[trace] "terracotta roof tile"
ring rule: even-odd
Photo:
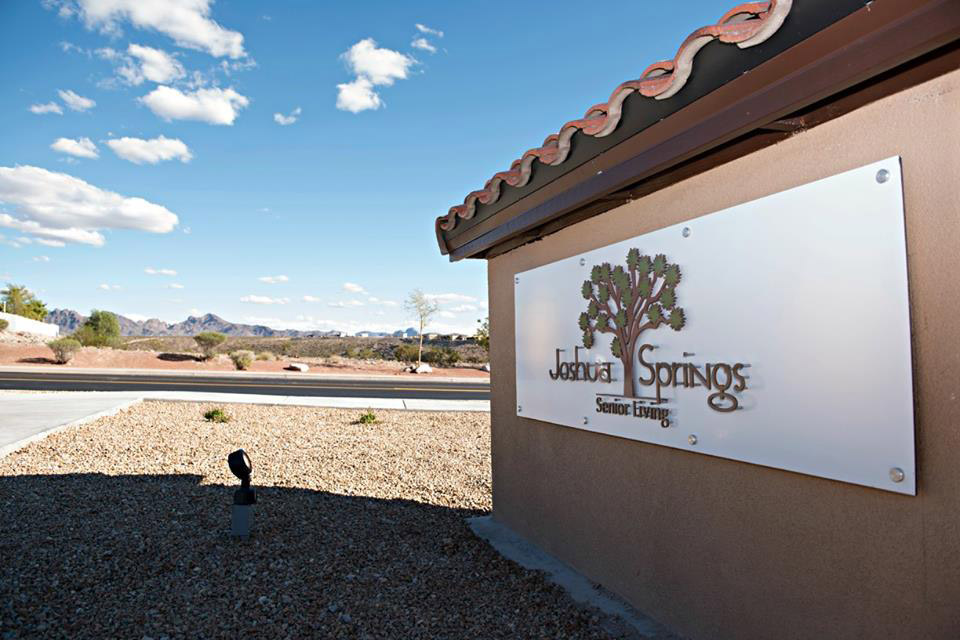
[[[617,87],[606,102],[589,107],[583,118],[567,122],[557,134],[549,135],[541,146],[529,150],[511,164],[510,169],[496,174],[482,188],[467,195],[463,204],[452,207],[447,215],[439,217],[436,222],[438,231],[449,231],[455,228],[458,218],[471,219],[476,211],[476,203],[490,204],[499,200],[502,183],[518,188],[526,185],[530,179],[534,160],[549,165],[559,165],[566,160],[570,150],[571,139],[576,132],[596,137],[611,135],[620,123],[622,106],[627,97],[634,93],[657,100],[663,100],[674,96],[686,83],[692,71],[695,56],[705,45],[714,40],[747,48],[764,42],[779,29],[791,9],[792,0],[771,0],[741,4],[724,14],[716,24],[700,28],[689,35],[680,46],[673,59],[657,62],[648,66],[637,80],[625,82]]]

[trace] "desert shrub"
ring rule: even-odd
[[[400,344],[395,347],[393,352],[395,359],[404,362],[416,362],[418,355],[418,346],[414,344]]]
[[[229,356],[235,366],[239,370],[244,370],[248,369],[255,359],[255,355],[252,351],[246,350],[240,350],[229,353]]]
[[[48,342],[47,345],[54,353],[56,363],[61,364],[67,364],[81,348],[81,343],[75,339],[69,337],[65,337]]]
[[[0,332],[4,331],[9,327],[9,323],[8,321],[4,319],[0,319]]]
[[[205,359],[209,359],[213,357],[217,348],[227,339],[224,334],[216,332],[203,332],[194,336],[194,340],[200,348]]]
[[[209,422],[224,423],[229,422],[231,417],[219,408],[215,408],[208,411],[203,414],[204,419]]]
[[[119,344],[120,331],[118,319],[113,313],[106,311],[93,310],[84,323],[72,336],[84,346],[101,347],[112,347]]]
[[[379,357],[378,353],[369,347],[350,347],[344,353],[345,357],[355,359],[360,359],[365,360],[376,359]]]
[[[489,352],[489,318],[482,320],[478,320],[479,325],[475,337],[476,344],[482,348],[485,352]]]
[[[377,417],[373,411],[369,409],[359,416],[357,423],[362,424],[372,424],[377,422]]]
[[[453,365],[460,361],[460,356],[457,351],[449,347],[443,347],[439,348],[429,348],[424,350],[422,360],[432,365],[443,367],[448,367]]]
[[[272,352],[268,351],[262,351],[256,354],[256,360],[261,361],[273,361],[277,359],[276,355]]]

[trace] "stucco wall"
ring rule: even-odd
[[[17,332],[28,333],[42,336],[55,337],[59,335],[59,329],[58,325],[45,323],[20,316],[12,314],[0,312],[0,319],[6,320],[9,324],[8,331],[13,332]]]
[[[811,130],[498,257],[489,262],[492,382],[494,517],[673,628],[693,638],[960,638],[960,72],[955,72],[867,106]],[[515,273],[892,156],[901,154],[903,164],[915,375],[919,495],[910,497],[515,417],[513,277]]]

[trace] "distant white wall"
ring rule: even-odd
[[[59,326],[54,324],[50,324],[33,320],[17,315],[0,312],[0,319],[6,320],[9,324],[7,331],[27,333],[44,336],[55,337],[59,336]]]

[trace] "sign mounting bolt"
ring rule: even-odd
[[[585,266],[586,263],[585,258],[580,258],[579,261],[580,266]]]
[[[520,405],[518,405],[517,408],[518,413],[521,412],[522,412],[522,406]]]
[[[876,181],[881,184],[885,183],[889,180],[890,174],[888,170],[884,169],[880,169],[876,175]]]
[[[588,417],[585,416],[583,419],[583,424],[585,425],[589,423]]]
[[[517,277],[515,277],[515,284],[519,284],[519,278]]]
[[[697,436],[694,434],[690,434],[687,439],[689,444],[692,446],[697,444],[698,440]]]
[[[903,482],[905,478],[905,473],[902,469],[898,467],[890,468],[889,475],[890,478],[893,482],[898,483]]]
[[[691,229],[690,228],[685,226],[682,230],[682,237],[687,238],[685,237],[689,237],[691,233]]]

